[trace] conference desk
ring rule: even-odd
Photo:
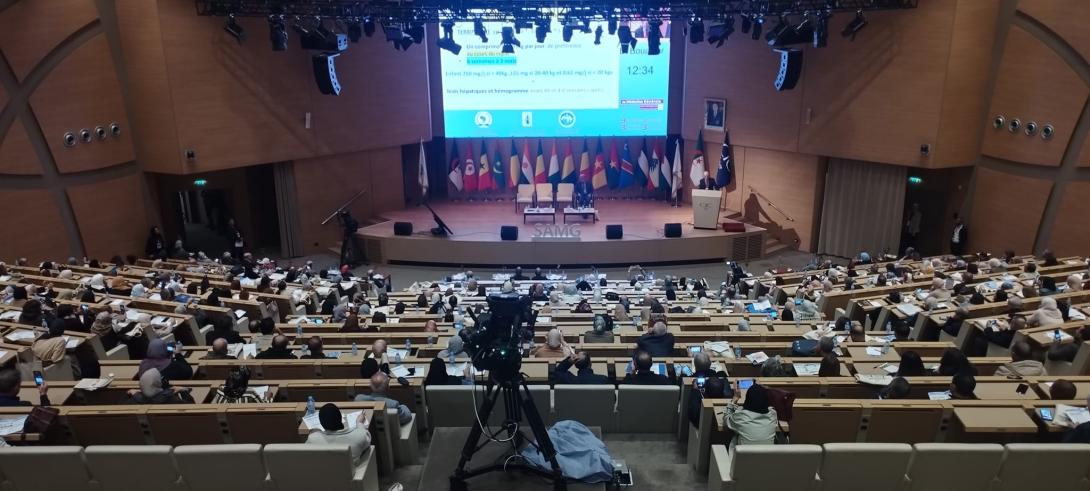
[[[1039,427],[1028,414],[1024,408],[1018,407],[954,407],[953,413],[961,428],[966,434],[1019,434],[1032,435],[1037,433]],[[993,438],[986,438],[992,442]]]

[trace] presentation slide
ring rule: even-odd
[[[659,55],[649,55],[647,41],[648,23],[628,22],[637,46],[622,54],[617,36],[608,34],[606,22],[591,23],[590,34],[576,31],[568,43],[562,39],[562,25],[554,20],[545,43],[537,43],[534,28],[524,28],[516,36],[522,47],[514,47],[514,53],[501,53],[501,29],[512,24],[485,22],[488,44],[473,33],[473,23],[457,23],[454,29],[454,40],[463,47],[459,55],[441,49],[444,127],[446,138],[613,136],[666,135],[670,45],[668,20],[660,26],[661,40]],[[596,45],[594,31],[600,25],[604,32],[600,44]]]

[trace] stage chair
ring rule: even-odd
[[[573,206],[574,194],[574,183],[559,183],[557,185],[556,198],[557,206],[562,208],[566,206]]]
[[[534,192],[534,185],[530,184],[519,184],[517,190],[515,202],[515,208],[516,212],[520,212],[520,205],[534,206],[535,199]]]
[[[616,419],[614,408],[616,404],[616,387],[610,384],[600,385],[555,385],[555,399],[557,420],[575,420],[589,427],[600,427],[603,432],[614,431]]]
[[[671,433],[675,431],[677,422],[676,414],[679,402],[679,387],[674,385],[662,386],[620,385],[618,390],[617,419],[617,431],[633,433]]]
[[[743,445],[736,447],[734,455],[729,455],[725,445],[713,445],[712,450],[712,461],[709,469],[708,490],[761,491],[776,489],[804,491],[816,489],[816,476],[822,457],[822,447],[817,445]]]
[[[908,470],[909,490],[914,491],[985,491],[991,488],[1002,462],[1004,449],[1002,445],[993,444],[922,443],[913,445],[915,450],[911,464]]]
[[[265,491],[270,485],[261,452],[261,445],[253,444],[224,444],[219,445],[197,445],[176,447],[174,453],[176,464],[189,491]],[[310,473],[312,478],[320,474]]]
[[[273,486],[278,490],[301,489],[318,489],[334,491],[378,491],[379,487],[375,462],[375,447],[371,446],[361,457],[361,463],[357,466],[353,465],[348,445],[288,444],[271,444],[264,447],[263,454]]]
[[[909,444],[886,443],[830,443],[824,445],[824,453],[818,479],[821,488],[840,491],[867,491],[880,489],[893,490],[901,489],[906,481],[906,473],[912,454],[912,448]]]
[[[93,480],[102,491],[128,491],[134,489],[134,483],[140,483],[139,489],[181,490],[181,479],[176,467],[171,453],[172,447],[164,445],[128,446],[103,446],[88,446],[84,451],[84,457]]]
[[[1030,489],[1041,487],[1048,489],[1065,490],[1087,489],[1087,472],[1090,465],[1090,445],[1080,444],[1011,443],[1006,445],[1004,461],[998,475],[999,485],[996,489],[1000,491],[1010,491]]]
[[[24,491],[92,490],[91,480],[82,457],[82,448],[78,446],[42,446],[40,447],[0,447],[0,473],[6,477],[5,489]]]
[[[537,207],[554,206],[554,195],[551,183],[539,183],[535,185],[535,193],[537,197]]]

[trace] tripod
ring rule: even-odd
[[[556,457],[556,452],[546,430],[523,375],[518,372],[513,379],[498,381],[489,379],[484,400],[478,415],[479,421],[475,420],[462,451],[462,456],[454,473],[450,478],[450,491],[468,491],[466,480],[489,472],[516,469],[531,473],[552,480],[554,491],[566,491],[566,482]],[[510,463],[502,462],[471,469],[466,468],[473,455],[501,434],[505,433],[516,449],[526,442],[526,435],[517,427],[523,413],[530,426],[534,440],[527,443],[538,449],[551,464],[551,472],[523,463]],[[502,397],[505,413],[505,419],[500,428],[493,432],[484,443],[480,444],[483,423],[487,422],[495,405]]]

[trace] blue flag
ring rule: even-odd
[[[718,187],[724,187],[730,185],[733,180],[734,169],[733,168],[733,161],[731,157],[731,149],[729,139],[729,131],[725,135],[716,178]]]

